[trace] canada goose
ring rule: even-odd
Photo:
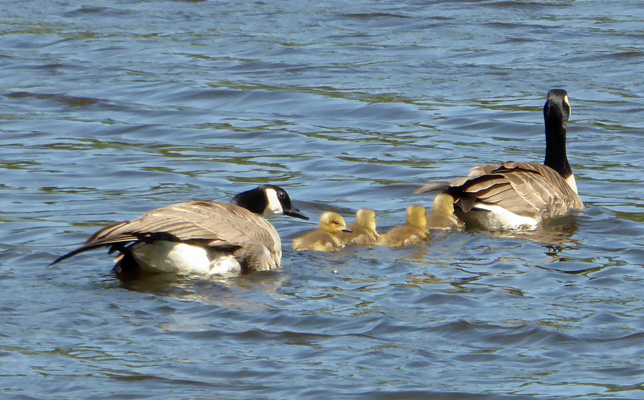
[[[117,223],[104,228],[93,234],[83,246],[56,259],[52,265],[77,254],[103,246],[110,246],[110,253],[115,250],[119,251],[114,272],[121,280],[132,279],[160,273],[211,275],[271,270],[275,270],[280,266],[281,254],[281,240],[274,226],[260,215],[286,215],[308,220],[308,218],[293,206],[290,198],[284,189],[274,185],[262,185],[256,188],[236,195],[230,203],[199,201],[181,203],[153,210],[136,219]]]
[[[321,215],[318,229],[308,232],[292,241],[292,247],[294,251],[303,251],[307,250],[312,251],[331,252],[339,250],[344,247],[344,243],[336,236],[341,232],[350,232],[344,220],[339,214],[332,212],[326,212]]]
[[[566,149],[566,126],[570,113],[570,107],[567,92],[561,88],[548,91],[547,100],[543,110],[545,123],[546,147],[544,165],[530,162],[506,162],[493,166],[479,166],[472,168],[469,175],[449,183],[430,184],[419,189],[414,193],[422,193],[434,190],[441,190],[456,198],[456,213],[469,226],[477,226],[491,230],[516,229],[534,229],[543,219],[565,214],[572,209],[582,209],[584,205],[578,194],[574,176],[567,158]]]
[[[420,243],[429,239],[429,235],[426,229],[426,212],[425,207],[418,205],[411,205],[407,209],[406,225],[393,228],[388,232],[381,235],[377,242],[378,245],[388,247],[404,247],[414,245]]]
[[[376,215],[374,211],[370,209],[359,209],[356,213],[356,223],[347,225],[352,232],[341,232],[337,235],[345,245],[362,245],[366,246],[375,244],[375,243],[379,236],[376,230]]]
[[[446,193],[438,193],[434,199],[433,204],[433,209],[431,213],[427,213],[426,217],[427,221],[427,229],[455,230],[464,228],[464,224],[454,213],[454,198],[450,195]]]

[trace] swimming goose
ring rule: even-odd
[[[115,250],[120,253],[115,260],[114,273],[121,279],[133,279],[160,273],[209,275],[274,270],[280,266],[281,256],[281,240],[274,226],[260,215],[286,215],[308,220],[308,218],[293,206],[290,198],[284,189],[274,185],[262,185],[256,188],[236,195],[230,203],[206,201],[196,201],[181,203],[153,210],[134,220],[121,222],[106,227],[93,234],[83,246],[56,259],[52,265],[77,254],[104,246],[110,246],[110,253]]]
[[[376,230],[376,215],[374,211],[370,209],[359,209],[356,213],[356,223],[347,225],[351,232],[341,232],[337,235],[345,245],[362,245],[366,246],[375,244],[375,243],[379,236]]]
[[[433,209],[431,213],[427,213],[426,217],[427,221],[427,229],[454,230],[462,229],[465,225],[454,213],[454,198],[450,195],[446,193],[438,193],[434,199],[433,204]]]
[[[308,232],[292,241],[292,247],[294,251],[312,251],[331,252],[339,250],[344,247],[344,243],[336,236],[341,232],[350,232],[343,218],[338,214],[334,212],[326,212],[321,215],[318,229]]]
[[[570,108],[567,92],[561,88],[548,91],[547,100],[543,109],[545,123],[546,143],[545,161],[543,165],[531,162],[506,162],[493,166],[479,166],[472,168],[469,175],[449,183],[430,184],[419,189],[414,193],[422,193],[434,190],[441,190],[456,198],[456,213],[468,225],[493,230],[518,229],[535,229],[543,219],[563,215],[573,209],[582,209],[584,205],[577,192],[577,186],[566,153],[566,125],[570,115]]]
[[[378,245],[388,247],[404,247],[413,245],[429,240],[429,235],[426,229],[426,212],[425,207],[418,205],[412,205],[407,208],[406,225],[393,228],[388,232],[381,235],[377,242]]]

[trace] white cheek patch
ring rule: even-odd
[[[267,216],[274,215],[282,215],[284,211],[282,206],[278,198],[277,193],[274,189],[270,188],[266,190],[266,194],[268,201],[268,205],[264,211],[263,215]]]

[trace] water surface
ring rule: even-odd
[[[83,3],[37,0],[3,5],[0,20],[0,234],[0,360],[3,399],[249,398],[476,399],[644,398],[644,273],[642,176],[644,151],[640,144],[644,110],[641,64],[644,53],[644,3],[624,1],[465,1],[345,2],[91,1]],[[313,226],[323,210],[337,210],[350,220],[359,207],[375,208],[381,229],[402,223],[408,204],[431,205],[431,197],[410,194],[420,185],[461,176],[474,165],[511,160],[542,161],[544,145],[542,107],[549,88],[567,88],[572,106],[568,153],[586,209],[529,234],[501,235],[472,231],[438,235],[428,245],[402,249],[351,249],[335,254],[292,253],[290,238]],[[111,257],[98,250],[50,267],[46,265],[108,223],[134,218],[150,209],[190,199],[229,200],[234,194],[266,182],[282,185],[312,221],[273,218],[285,244],[282,270],[225,280],[198,280],[123,284],[110,274]]]

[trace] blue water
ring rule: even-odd
[[[644,52],[644,3],[629,1],[355,1],[351,2],[87,1],[83,3],[33,0],[0,5],[0,397],[8,399],[278,399],[285,398],[428,399],[644,399],[644,229],[643,170],[644,86],[641,69]],[[567,88],[573,112],[568,131],[568,153],[586,209],[529,233],[502,235],[470,231],[435,236],[429,244],[405,249],[359,248],[332,254],[292,253],[290,238],[314,226],[323,210],[336,210],[351,222],[358,207],[375,208],[380,229],[403,223],[408,204],[431,205],[431,196],[412,196],[417,186],[463,176],[471,166],[509,160],[542,161],[544,148],[542,107],[549,88]],[[48,264],[109,223],[134,218],[151,209],[191,199],[227,200],[262,182],[284,186],[310,222],[281,217],[271,219],[284,240],[283,269],[230,279],[121,283],[111,274],[112,260],[103,250],[85,254],[48,268]]]

